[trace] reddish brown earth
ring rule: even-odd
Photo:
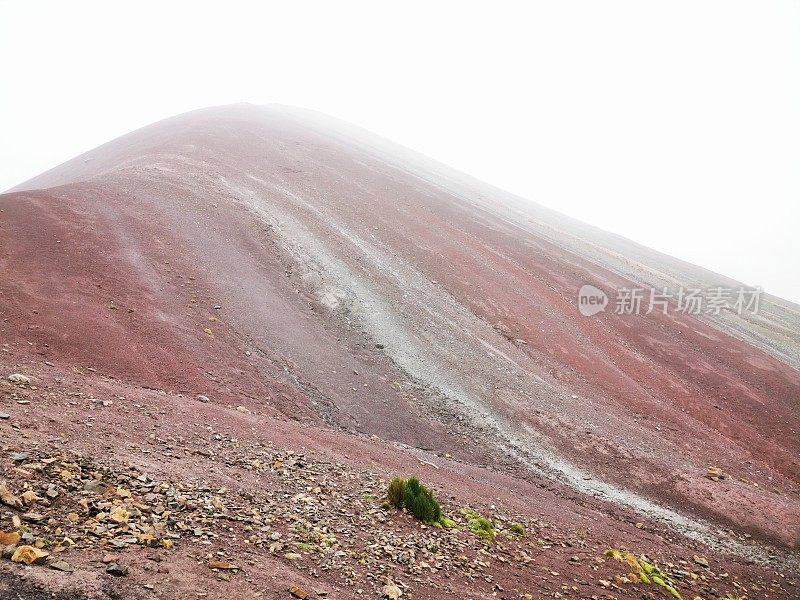
[[[583,318],[576,309],[577,290],[586,282],[605,289],[639,285],[730,285],[727,280],[530,205],[344,125],[289,109],[236,105],[177,116],[113,141],[0,196],[0,374],[24,373],[35,387],[3,384],[0,409],[12,417],[0,422],[4,451],[73,452],[110,466],[129,464],[160,480],[227,487],[238,504],[250,502],[242,493],[292,485],[220,460],[223,451],[244,456],[262,444],[315,455],[323,468],[358,473],[339,485],[358,496],[358,481],[379,491],[391,475],[417,473],[436,488],[452,515],[467,505],[496,516],[511,515],[531,529],[525,539],[502,542],[477,578],[463,577],[464,567],[419,574],[411,566],[382,558],[411,598],[433,598],[447,592],[465,597],[638,597],[663,591],[613,582],[623,567],[601,556],[606,547],[623,547],[682,572],[697,571],[692,555],[707,555],[711,569],[676,585],[685,596],[797,597],[797,549],[800,542],[800,307],[767,297],[758,318],[603,314]],[[327,554],[290,561],[264,547],[242,549],[240,532],[222,532],[207,549],[183,538],[161,557],[171,577],[151,571],[145,547],[124,551],[132,574],[112,581],[98,565],[98,547],[67,551],[79,572],[69,575],[2,562],[0,589],[24,585],[20,576],[49,590],[72,589],[89,597],[135,597],[184,598],[206,589],[207,597],[288,597],[288,585],[330,591],[329,597],[381,597],[379,564],[353,562],[351,582],[336,568],[310,567]],[[388,512],[388,522],[359,521],[351,537],[385,529],[412,538],[421,530],[404,515]],[[222,581],[204,562],[209,551],[221,551],[252,566]],[[467,532],[432,532],[443,546],[471,537]],[[20,492],[19,474],[8,459],[2,464],[6,479]],[[722,482],[704,477],[711,465],[730,475]],[[221,447],[210,431],[237,439],[233,447]],[[480,558],[482,547],[470,539],[464,553]],[[10,528],[11,508],[3,511],[0,531]],[[116,399],[102,409],[85,398]],[[532,562],[518,559],[535,548]]]

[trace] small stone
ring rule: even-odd
[[[160,541],[156,537],[151,534],[144,533],[146,534],[140,534],[138,539],[139,543],[145,546],[150,547],[157,547],[160,545]]]
[[[120,560],[121,556],[118,554],[107,554],[103,556],[102,561],[105,564],[115,563]]]
[[[17,373],[15,373],[8,376],[8,380],[12,383],[23,385],[29,385],[31,382],[30,378],[24,375]]]
[[[15,462],[23,462],[29,458],[29,453],[25,452],[13,452],[15,453],[11,453],[10,458]]]
[[[35,492],[31,490],[26,490],[21,496],[22,501],[26,505],[30,505],[36,502],[41,499]]]
[[[308,593],[304,590],[298,586],[291,586],[288,590],[292,597],[297,598],[301,600],[308,598]]]
[[[45,516],[39,513],[33,512],[27,512],[22,515],[22,519],[28,522],[39,523],[45,520]]]
[[[403,593],[401,589],[396,585],[390,582],[383,587],[383,593],[386,598],[390,600],[399,600]]]
[[[10,560],[17,549],[17,545],[8,545],[3,548],[2,553],[2,559]]]
[[[107,566],[106,571],[110,575],[119,577],[128,575],[129,571],[128,567],[121,565],[117,563],[112,563]]]
[[[207,403],[210,401],[209,397],[208,397],[204,395],[197,395],[196,398],[196,400],[201,402],[203,403]]]
[[[43,563],[49,555],[49,553],[41,550],[29,545],[24,545],[17,548],[11,557],[12,562],[22,563],[30,565]]]
[[[4,412],[0,412],[0,420],[6,420],[10,419],[10,414]]]
[[[210,560],[207,566],[212,569],[227,570],[236,570],[239,568],[234,565],[228,562],[215,560]]]
[[[84,491],[89,492],[95,494],[104,494],[106,487],[101,480],[93,479],[93,480],[87,481],[84,485]]]
[[[697,564],[703,567],[708,568],[709,564],[706,558],[702,556],[698,555],[694,555],[693,557],[693,561]]]
[[[5,481],[0,481],[0,502],[9,506],[16,508],[21,508],[22,504],[22,501],[10,491]]]
[[[18,544],[21,538],[20,534],[16,532],[0,532],[0,546],[5,547],[5,546],[14,545]]]
[[[64,572],[73,572],[74,568],[70,564],[65,561],[61,560],[58,560],[48,563],[48,566],[52,569]]]
[[[722,481],[726,480],[730,477],[718,467],[710,466],[712,467],[708,467],[705,477],[713,481]]]
[[[292,561],[301,559],[302,555],[297,553],[289,552],[285,554],[284,553],[284,558],[288,560],[292,560]]]
[[[108,519],[116,523],[120,524],[127,523],[130,517],[130,513],[126,509],[121,506],[115,506],[108,516]]]

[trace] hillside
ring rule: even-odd
[[[76,574],[0,562],[0,586],[37,585],[92,597],[186,598],[206,589],[208,596],[287,597],[293,584],[318,598],[381,597],[390,578],[411,598],[466,597],[642,597],[643,585],[620,580],[631,568],[602,555],[609,546],[645,554],[668,571],[685,598],[747,592],[749,598],[796,597],[800,534],[800,307],[765,295],[757,314],[696,315],[677,313],[580,315],[577,290],[586,283],[602,289],[737,286],[731,281],[538,207],[345,124],[290,108],[235,105],[187,113],[138,130],[66,163],[0,196],[0,389],[4,476],[14,495],[37,489],[30,529],[53,550],[65,534],[77,543],[62,553]],[[383,488],[397,474],[417,474],[435,489],[459,531],[421,527],[406,515],[381,508]],[[505,534],[488,547],[467,530],[466,506],[491,517]],[[140,512],[108,529],[96,517],[121,503]],[[95,474],[111,486],[99,501],[85,487]],[[109,554],[130,573],[115,579],[100,559]],[[3,508],[0,531],[12,530],[13,507]],[[27,376],[29,384],[4,381],[13,372]],[[522,523],[526,536],[510,534],[513,522]],[[209,569],[209,559],[239,567]],[[710,466],[726,476],[708,478]]]

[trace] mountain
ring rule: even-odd
[[[63,555],[91,575],[82,594],[106,595],[109,576],[91,566],[98,553],[117,549],[130,571],[126,598],[141,592],[133,580],[150,581],[169,599],[207,588],[214,594],[284,593],[295,584],[311,597],[359,597],[357,589],[390,597],[393,584],[413,598],[434,598],[445,592],[473,598],[605,594],[641,596],[636,584],[613,579],[633,569],[602,556],[607,547],[624,548],[673,568],[672,579],[685,595],[747,587],[754,597],[792,597],[791,576],[773,584],[776,564],[796,568],[800,528],[800,306],[762,293],[757,311],[728,308],[695,315],[675,310],[680,290],[738,290],[743,285],[515,197],[352,126],[297,108],[243,104],[200,110],[161,121],[97,148],[0,195],[0,365],[31,380],[1,386],[3,446],[30,457],[2,465],[10,487],[20,495],[27,485],[15,470],[33,464],[40,496],[61,485],[48,511],[77,512],[89,539]],[[460,531],[422,529],[409,516],[379,507],[388,479],[413,473],[432,486]],[[97,521],[127,496],[77,510],[90,471],[114,481],[112,489],[129,488],[197,526],[185,530],[146,507],[118,532]],[[517,521],[528,535],[509,534],[488,547],[470,532],[466,506],[489,516],[506,534]],[[578,290],[591,284],[610,298],[605,310],[588,317],[579,312]],[[616,314],[614,300],[624,290],[645,289],[640,314]],[[146,556],[165,539],[174,540],[159,555],[170,575],[154,576]],[[170,502],[169,486],[179,484],[205,513]],[[667,310],[648,310],[651,288],[673,296]],[[45,586],[66,586],[55,571],[38,570]],[[21,586],[8,562],[0,578]],[[208,557],[244,569],[208,568]],[[38,534],[52,537],[57,515]]]

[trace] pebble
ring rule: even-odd
[[[709,567],[709,564],[706,558],[702,556],[698,555],[694,555],[693,557],[693,561],[697,564],[703,567]]]
[[[47,565],[52,569],[64,572],[73,572],[74,568],[70,564],[65,561],[61,560],[58,560],[51,562]]]
[[[288,590],[293,598],[297,598],[301,600],[308,598],[308,593],[304,590],[298,586],[291,586]]]
[[[106,573],[115,576],[127,576],[129,572],[128,566],[119,565],[118,563],[111,563],[106,569]]]
[[[198,395],[197,397],[196,395],[196,400],[201,401],[199,402],[207,403],[210,401],[208,397],[204,395]]]
[[[106,487],[101,481],[97,480],[91,480],[86,482],[83,487],[84,491],[95,494],[101,494],[105,492]]]
[[[18,373],[15,373],[8,376],[8,380],[13,383],[22,384],[27,385],[31,383],[31,379],[26,376]]]
[[[37,523],[41,522],[46,518],[42,514],[34,512],[27,512],[22,515],[22,519],[28,522]]]

